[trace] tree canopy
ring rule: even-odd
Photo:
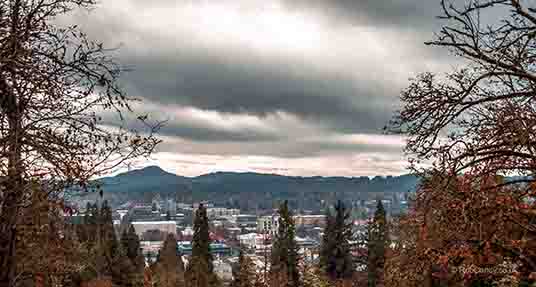
[[[0,286],[12,286],[16,261],[16,247],[13,240],[16,229],[16,217],[21,206],[27,205],[32,190],[29,186],[31,181],[39,180],[49,195],[62,194],[66,189],[76,187],[86,188],[92,177],[113,171],[136,158],[149,155],[160,141],[152,135],[161,124],[150,124],[145,116],[138,117],[148,129],[141,131],[129,130],[123,119],[123,113],[132,111],[129,104],[131,99],[127,97],[118,80],[124,69],[113,59],[112,50],[89,38],[76,26],[60,26],[55,19],[76,9],[93,8],[97,2],[93,0],[9,0],[0,2],[0,247]],[[106,123],[102,118],[106,116],[111,118]]]

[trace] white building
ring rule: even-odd
[[[257,232],[263,234],[274,235],[277,233],[278,227],[279,216],[277,215],[271,215],[269,216],[263,216],[258,218],[257,221]]]
[[[151,230],[158,230],[164,233],[170,233],[176,235],[176,228],[177,226],[175,221],[139,221],[137,222],[133,222],[131,223],[133,226],[138,236],[142,236],[146,231]]]

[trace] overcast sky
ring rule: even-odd
[[[101,2],[96,10],[76,12],[73,18],[89,35],[111,46],[121,46],[117,54],[121,63],[134,69],[121,79],[130,96],[143,99],[143,103],[135,106],[136,113],[149,113],[152,119],[169,121],[159,134],[164,141],[151,161],[139,164],[157,164],[168,171],[190,176],[216,171],[250,171],[296,175],[354,176],[393,175],[405,173],[407,164],[402,153],[404,138],[382,135],[382,129],[399,106],[399,92],[417,72],[449,70],[452,65],[444,51],[422,45],[438,31],[439,0],[174,0],[114,0]]]

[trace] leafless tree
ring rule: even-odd
[[[11,286],[16,258],[15,240],[18,214],[22,206],[28,204],[31,193],[27,182],[38,180],[46,183],[50,193],[57,193],[75,186],[85,188],[93,177],[112,171],[135,158],[149,155],[160,141],[153,136],[160,124],[150,125],[145,116],[138,117],[148,128],[144,131],[127,130],[121,113],[130,112],[129,101],[117,80],[124,69],[111,56],[112,51],[91,40],[75,26],[61,27],[51,21],[56,17],[76,9],[93,7],[96,0],[0,0],[0,208],[0,286]],[[119,123],[116,127],[101,125],[101,117],[105,113],[116,114]]]
[[[521,266],[523,275],[526,279],[535,266],[534,246],[518,247],[519,242],[532,242],[536,235],[536,206],[527,203],[536,198],[535,172],[536,166],[536,5],[535,1],[511,0],[483,0],[465,1],[441,0],[443,14],[439,18],[445,23],[434,40],[425,44],[446,48],[463,61],[462,67],[450,73],[442,75],[424,73],[414,79],[401,95],[403,106],[391,123],[390,131],[408,134],[406,151],[410,155],[414,170],[425,175],[432,175],[420,189],[410,219],[415,221],[415,228],[421,228],[424,239],[419,241],[436,245],[416,250],[439,251],[438,259],[453,261],[448,243],[463,240],[509,252],[518,252],[511,257]],[[418,165],[424,161],[433,163],[431,168]],[[511,175],[521,175],[515,180],[503,178]]]
[[[465,172],[478,165],[482,173],[517,174],[532,175],[536,168],[536,109],[535,105],[536,87],[536,7],[532,1],[508,0],[493,0],[467,1],[464,6],[457,6],[447,0],[442,0],[443,14],[440,18],[445,23],[435,40],[425,44],[445,47],[466,61],[464,67],[446,75],[427,73],[419,75],[402,93],[403,108],[392,121],[391,131],[406,133],[409,137],[407,152],[413,156],[414,163],[431,160],[435,163],[435,168],[453,173]],[[502,16],[493,23],[488,20],[497,15]]]

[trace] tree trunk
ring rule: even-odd
[[[17,101],[17,97],[12,86],[17,83],[11,82],[11,88],[4,78],[0,79],[2,89],[0,91],[2,98],[0,103],[2,112],[6,114],[9,126],[8,143],[8,168],[6,182],[3,186],[3,201],[0,208],[0,287],[10,287],[14,285],[14,281],[16,262],[16,224],[19,202],[22,197],[23,190],[22,177],[21,150],[21,143],[22,121],[20,108]],[[11,42],[8,49],[8,57],[12,59],[16,59],[17,55],[20,0],[16,0],[11,11]],[[4,69],[13,76],[16,70],[15,64],[8,64]],[[12,76],[12,81],[16,78]]]
[[[20,200],[23,198],[24,188],[22,177],[21,148],[20,136],[21,128],[21,122],[15,97],[11,96],[3,103],[8,107],[3,109],[8,113],[9,121],[9,144],[8,173],[4,187],[4,200],[2,203],[0,218],[0,256],[1,260],[0,271],[0,287],[10,287],[14,285],[14,277],[16,265],[16,223],[19,210]]]

